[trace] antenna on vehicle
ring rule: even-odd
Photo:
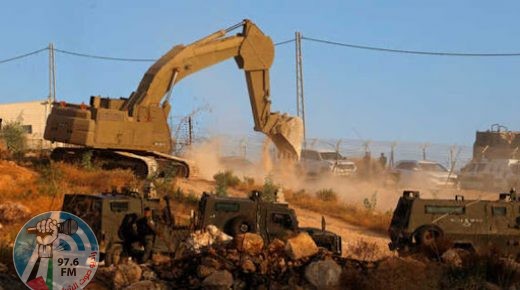
[[[321,230],[324,231],[326,230],[326,221],[324,217],[325,216],[322,216],[321,223]]]

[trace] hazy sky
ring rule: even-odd
[[[219,29],[228,27],[245,18],[253,19],[275,42],[291,39],[297,30],[305,36],[352,43],[401,49],[475,52],[520,52],[520,3],[516,1],[209,1],[126,1],[5,1],[0,11],[1,59],[44,47],[51,41],[58,48],[87,53],[121,57],[158,58],[175,44],[190,42]],[[498,58],[472,58],[432,57],[383,53],[323,45],[303,41],[304,74],[308,136],[327,138],[358,138],[378,140],[471,144],[477,129],[486,129],[493,123],[501,123],[512,129],[520,130],[520,81],[520,57]],[[172,101],[173,113],[181,116],[206,103],[213,111],[200,113],[197,125],[207,132],[223,132],[227,128],[236,133],[251,132],[253,124],[243,72],[230,60],[185,79],[174,89]],[[73,102],[88,101],[91,94],[114,97],[128,96],[137,86],[149,63],[124,63],[79,58],[56,53],[58,99]],[[48,90],[47,56],[45,52],[22,60],[0,65],[0,103],[47,98]],[[277,47],[271,74],[271,90],[273,109],[296,114],[294,44]]]

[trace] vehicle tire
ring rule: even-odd
[[[440,244],[443,239],[443,234],[442,230],[436,227],[432,226],[428,226],[419,230],[415,236],[416,242],[417,242],[419,246],[431,248],[437,248]]]
[[[236,218],[230,222],[229,227],[229,234],[231,234],[231,236],[235,236],[241,234],[247,233],[248,232],[252,232],[253,228],[253,223],[252,223],[244,218]]]
[[[123,249],[121,244],[113,244],[107,252],[105,258],[105,265],[108,266],[113,265],[115,266],[119,264],[121,260],[121,257],[123,253]]]

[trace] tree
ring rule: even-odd
[[[26,132],[21,123],[17,121],[12,122],[8,122],[4,125],[2,127],[0,131],[0,138],[3,139],[10,154],[12,154],[15,158],[19,158],[23,156],[27,148],[27,143]]]

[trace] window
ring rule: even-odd
[[[322,158],[322,159],[327,160],[342,160],[343,158],[339,153],[335,152],[322,152],[320,154]]]
[[[293,225],[291,217],[287,214],[277,213],[273,213],[271,217],[272,222],[275,224],[277,224],[285,228],[292,228]]]
[[[121,213],[119,212],[124,212],[128,211],[128,202],[111,202],[110,204],[110,208],[112,212]]]
[[[495,216],[506,216],[507,212],[506,207],[492,207],[492,215]]]
[[[416,163],[412,162],[400,162],[396,167],[397,169],[408,170],[414,170],[416,167]]]
[[[465,206],[452,206],[446,205],[448,206],[440,205],[426,205],[425,208],[425,212],[428,214],[464,214],[465,210]]]
[[[22,129],[23,129],[25,133],[30,134],[34,133],[33,132],[32,129],[32,125],[22,125]]]
[[[419,163],[419,167],[421,170],[435,172],[447,172],[448,170],[443,166],[437,163]]]
[[[215,204],[215,211],[232,212],[238,212],[240,208],[240,206],[238,203],[226,202],[218,202],[216,203]]]

